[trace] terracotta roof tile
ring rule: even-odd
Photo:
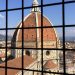
[[[17,75],[15,74],[21,70],[8,69],[7,70],[7,75]],[[0,75],[5,75],[5,69],[1,68],[0,69]]]
[[[1,58],[4,58],[5,56],[4,52],[3,54],[2,52],[0,55]]]
[[[51,60],[49,60],[45,63],[44,68],[47,69],[53,69],[58,67],[57,64],[56,64]]]
[[[50,40],[56,41],[56,35],[54,29],[55,28],[45,28],[43,31],[44,36],[43,34],[44,37],[43,38],[44,41],[47,40],[45,41]],[[25,29],[24,32],[24,41],[36,41],[36,29]],[[24,22],[24,27],[36,27],[36,23],[35,19],[36,19],[35,13],[31,13],[26,19]],[[52,25],[47,18],[43,16],[43,26],[52,26]],[[22,41],[22,31],[23,30],[19,29],[20,31],[19,30],[17,41]],[[37,13],[38,15],[38,25],[40,28],[41,24],[41,13]],[[39,32],[39,37],[40,35],[39,39],[41,40],[41,30],[39,29],[38,28]],[[19,26],[20,29],[22,27]],[[16,35],[17,37],[17,32]],[[32,35],[33,35],[33,36],[32,37]],[[15,37],[15,36],[14,35],[14,37]]]
[[[22,63],[20,62],[22,62],[21,57],[17,58],[16,58],[12,60],[10,60],[7,62],[7,66],[10,67],[21,68],[22,68],[21,65],[22,67]],[[24,58],[24,68],[28,67],[29,65],[35,61],[31,56],[29,56],[25,55]],[[20,70],[16,70],[8,69],[8,75],[14,75]],[[4,75],[4,70],[2,69],[0,69],[0,75]],[[3,64],[0,64],[0,66],[5,66],[5,63],[1,63]]]

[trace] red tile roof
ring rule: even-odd
[[[0,55],[1,58],[4,58],[5,56],[4,52],[3,54],[2,52]]]
[[[43,40],[46,41],[50,40],[51,41],[56,41],[56,35],[54,29],[55,28],[44,28],[43,31]],[[36,29],[25,29],[24,32],[24,41],[36,41]],[[35,22],[36,18],[36,17],[35,13],[31,13],[26,19],[24,22],[24,27],[36,27],[36,20]],[[43,26],[52,26],[52,25],[49,21],[44,15],[43,17]],[[18,41],[22,41],[22,31],[23,30],[19,29],[19,32],[20,33],[16,33],[16,37],[18,35],[17,39],[16,40]],[[40,28],[41,24],[41,13],[37,13],[38,21],[38,25]],[[39,37],[40,35],[39,40],[41,40],[41,29],[37,29],[39,30]],[[19,27],[20,28],[22,27],[20,24]],[[14,35],[14,37],[15,37],[15,36]]]
[[[15,74],[21,70],[8,69],[7,70],[7,75],[17,75]],[[0,75],[5,75],[5,69],[1,68],[0,69]]]
[[[45,63],[44,68],[47,69],[53,69],[58,67],[57,64],[56,64],[51,60],[49,60]]]
[[[16,58],[7,62],[7,66],[10,67],[18,68],[22,68],[22,63],[20,62],[22,62],[21,58],[23,57],[18,57],[20,58]],[[34,62],[35,60],[30,56],[25,55],[24,58],[24,68],[28,67],[28,66]],[[14,75],[18,72],[20,71],[18,70],[16,70],[8,69],[8,75]],[[5,75],[4,72],[4,70],[2,69],[0,69],[0,75]],[[0,66],[5,66],[5,63],[1,63],[3,64],[0,64]]]

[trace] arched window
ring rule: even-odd
[[[30,56],[30,51],[26,50],[26,55]]]
[[[46,55],[50,55],[50,51],[47,50],[46,53]]]

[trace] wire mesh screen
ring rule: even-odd
[[[75,1],[73,0],[0,0],[0,75],[75,75],[75,37],[74,32],[75,34],[75,25],[74,21],[75,17],[75,9],[74,11],[75,5]]]

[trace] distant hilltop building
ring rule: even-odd
[[[10,67],[22,68],[22,44],[25,44],[23,45],[25,49],[24,50],[23,55],[24,59],[23,63],[24,61],[24,67],[25,69],[40,70],[42,69],[42,67],[41,60],[42,62],[41,55],[42,57],[41,52],[41,50],[36,50],[38,49],[36,48],[40,48],[41,49],[41,28],[37,28],[37,27],[41,27],[41,12],[39,8],[40,7],[34,7],[36,8],[32,8],[31,12],[24,18],[23,25],[22,22],[18,25],[16,30],[15,31],[11,42],[11,46],[14,47],[11,52],[14,57],[14,59],[7,62],[7,66]],[[43,69],[45,71],[52,72],[50,71],[54,72],[58,72],[60,68],[59,60],[56,59],[59,59],[59,54],[60,56],[59,52],[61,51],[55,50],[49,50],[47,49],[46,51],[46,48],[58,48],[60,47],[59,42],[60,42],[57,35],[56,31],[53,27],[51,21],[45,16],[43,16],[43,25],[44,27],[49,26],[51,27],[47,28],[43,28],[43,47],[44,49],[45,47],[45,51],[43,48]],[[16,70],[8,69],[8,75],[22,75],[22,72],[18,70]],[[40,72],[30,71],[23,71],[24,73],[24,75],[41,75],[41,73]],[[39,5],[37,1],[38,0],[33,0],[33,6],[37,6]],[[56,74],[44,73],[44,75],[58,75],[60,74]],[[4,75],[4,70],[6,69],[0,71],[0,75]],[[23,29],[24,33],[23,31],[23,36],[24,36],[22,39],[22,30],[21,28],[23,27],[26,29]],[[0,64],[0,66],[4,66],[6,64],[4,63],[2,64]],[[31,27],[35,27],[36,28],[31,28]],[[34,47],[35,49],[33,49]],[[14,49],[15,48],[17,49]],[[31,49],[28,49],[29,48]]]

